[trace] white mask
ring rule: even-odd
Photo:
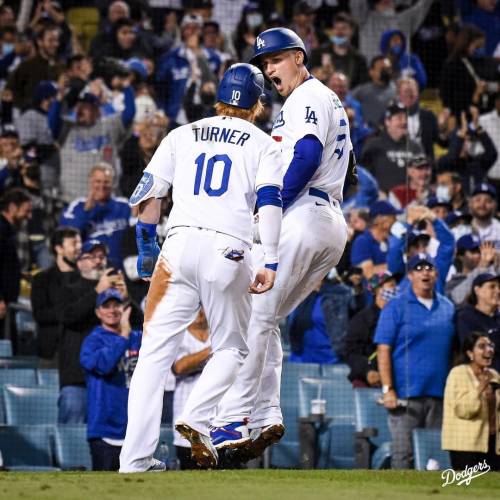
[[[436,197],[440,200],[442,200],[448,203],[451,199],[450,191],[448,186],[444,185],[438,185],[436,191]]]

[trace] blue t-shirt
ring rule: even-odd
[[[455,308],[451,301],[442,295],[435,293],[432,306],[430,310],[419,301],[410,286],[408,290],[389,302],[382,310],[375,333],[374,342],[391,346],[393,384],[399,398],[420,397],[426,396],[443,398],[446,380],[450,367],[450,357],[452,345],[452,340],[455,335],[454,318]]]
[[[333,351],[330,338],[328,334],[324,317],[322,305],[321,306],[322,297],[318,293],[313,307],[311,316],[312,322],[312,326],[303,333],[303,350],[301,354],[291,354],[289,360],[295,362],[329,364],[335,364],[340,362],[339,356]]]
[[[388,244],[385,242],[378,242],[369,230],[366,230],[358,236],[357,236],[352,245],[351,254],[351,263],[354,267],[365,261],[371,260],[374,265],[383,264],[387,262]]]

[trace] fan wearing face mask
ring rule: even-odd
[[[331,65],[338,72],[345,74],[352,88],[369,80],[366,58],[352,46],[352,39],[356,30],[356,25],[351,16],[346,13],[339,13],[334,17],[329,41],[317,49],[312,50],[310,66],[313,69],[319,66]]]
[[[442,200],[450,202],[454,211],[459,211],[464,213],[468,211],[467,200],[465,194],[462,180],[459,174],[451,170],[446,169],[438,171],[436,178],[436,185],[435,196]],[[459,235],[455,235],[457,239],[465,233]]]
[[[399,76],[408,77],[413,77],[417,82],[421,90],[427,83],[427,76],[426,71],[418,55],[409,52],[407,44],[406,38],[403,32],[397,29],[391,29],[384,32],[381,38],[380,45],[380,52],[391,60],[393,67]]]

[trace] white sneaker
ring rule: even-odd
[[[180,422],[175,424],[175,429],[186,439],[191,443],[191,456],[201,467],[208,468],[216,468],[218,461],[218,454],[209,436],[205,436],[194,429],[187,424]]]
[[[167,470],[166,464],[163,462],[154,458],[152,458],[152,463],[146,472],[163,472]]]

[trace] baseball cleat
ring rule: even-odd
[[[239,448],[230,451],[230,459],[237,463],[245,463],[261,456],[264,452],[266,448],[278,442],[284,434],[285,429],[282,424],[275,424],[260,428],[250,430],[250,442]]]
[[[217,451],[213,445],[210,437],[203,435],[185,423],[179,423],[175,425],[176,430],[186,439],[191,443],[191,457],[196,461],[199,466],[206,468],[216,468],[218,461]]]
[[[215,427],[211,430],[210,435],[213,444],[217,450],[228,448],[233,449],[243,447],[250,444],[250,440],[248,428],[244,422],[234,422],[222,427]]]
[[[285,431],[283,424],[273,424],[262,428],[252,429],[250,433],[251,443],[250,447],[247,450],[247,460],[255,459],[261,456],[264,452],[266,448],[280,441]]]
[[[163,462],[154,458],[153,457],[151,466],[145,471],[148,472],[163,472],[167,470],[166,464]]]

